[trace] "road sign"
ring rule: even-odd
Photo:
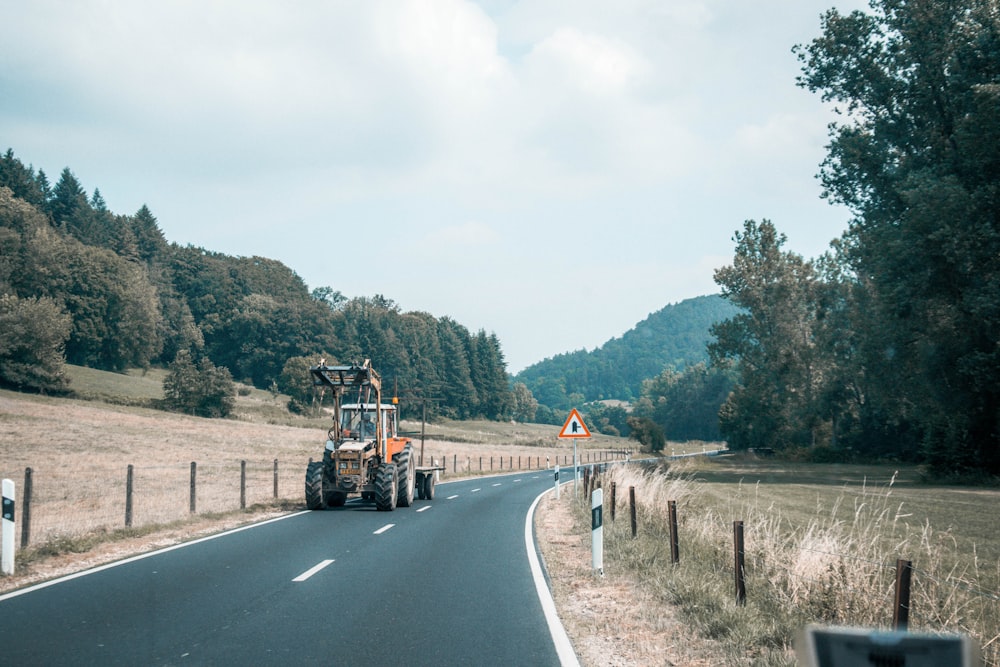
[[[591,434],[584,423],[578,411],[574,407],[557,437],[562,438],[590,438]]]

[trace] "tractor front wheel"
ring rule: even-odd
[[[398,478],[397,505],[401,507],[409,507],[413,504],[415,484],[415,472],[412,462],[412,449],[411,445],[407,445],[402,452],[397,455],[397,470]]]
[[[397,502],[397,492],[398,488],[397,469],[395,464],[391,463],[383,463],[377,470],[375,482],[375,502],[377,510],[382,511],[391,511],[395,509]]]
[[[305,479],[305,496],[308,510],[319,510],[325,508],[323,489],[324,464],[321,462],[310,462],[307,467]]]

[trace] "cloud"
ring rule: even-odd
[[[264,255],[285,261],[311,285],[330,285],[351,295],[386,294],[401,304],[499,332],[512,367],[622,333],[654,309],[713,288],[711,265],[732,253],[731,233],[747,218],[771,217],[796,248],[820,249],[843,228],[845,215],[820,202],[814,174],[822,157],[827,117],[819,100],[794,86],[797,65],[788,48],[817,36],[826,0],[762,0],[752,4],[718,0],[480,0],[371,0],[360,2],[233,0],[139,3],[122,0],[34,0],[7,5],[0,26],[0,137],[21,157],[54,177],[68,164],[89,191],[98,186],[115,212],[132,212],[147,202],[170,240],[234,254]],[[406,262],[405,271],[353,276],[317,258],[317,246],[329,251],[360,244]],[[577,322],[582,304],[601,313]]]

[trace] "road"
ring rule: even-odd
[[[554,665],[576,663],[559,625],[551,632],[542,605],[554,616],[550,601],[540,594],[530,567],[530,525],[525,521],[538,495],[552,486],[552,471],[479,478],[438,485],[434,501],[415,500],[413,507],[378,513],[373,506],[350,501],[344,508],[296,514],[0,597],[0,664],[93,665],[317,664],[332,665],[456,665],[483,664]]]

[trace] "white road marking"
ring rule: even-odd
[[[460,496],[456,494],[456,495],[449,496],[447,499],[449,500],[454,499],[459,497]]]
[[[497,487],[501,486],[501,483],[497,483],[493,484],[493,487]]]
[[[512,481],[515,483],[517,483],[521,481],[521,479],[516,479]]]
[[[471,493],[475,493],[480,491],[481,490],[480,488],[476,488],[471,491]]]
[[[416,510],[418,513],[423,512],[427,510],[431,509],[432,506],[428,506],[430,505],[419,508],[421,509]]]
[[[561,667],[581,667],[564,627],[556,611],[555,604],[541,568],[540,562],[535,547],[533,531],[533,519],[535,510],[543,495],[552,491],[550,489],[538,496],[531,505],[526,516],[524,533],[530,568],[537,592],[557,653]]]
[[[388,524],[373,532],[375,533],[372,534],[379,535],[387,531],[392,528],[396,524]]]
[[[305,581],[315,574],[336,561],[332,560],[325,560],[316,565],[292,580],[294,582],[301,582]]]

